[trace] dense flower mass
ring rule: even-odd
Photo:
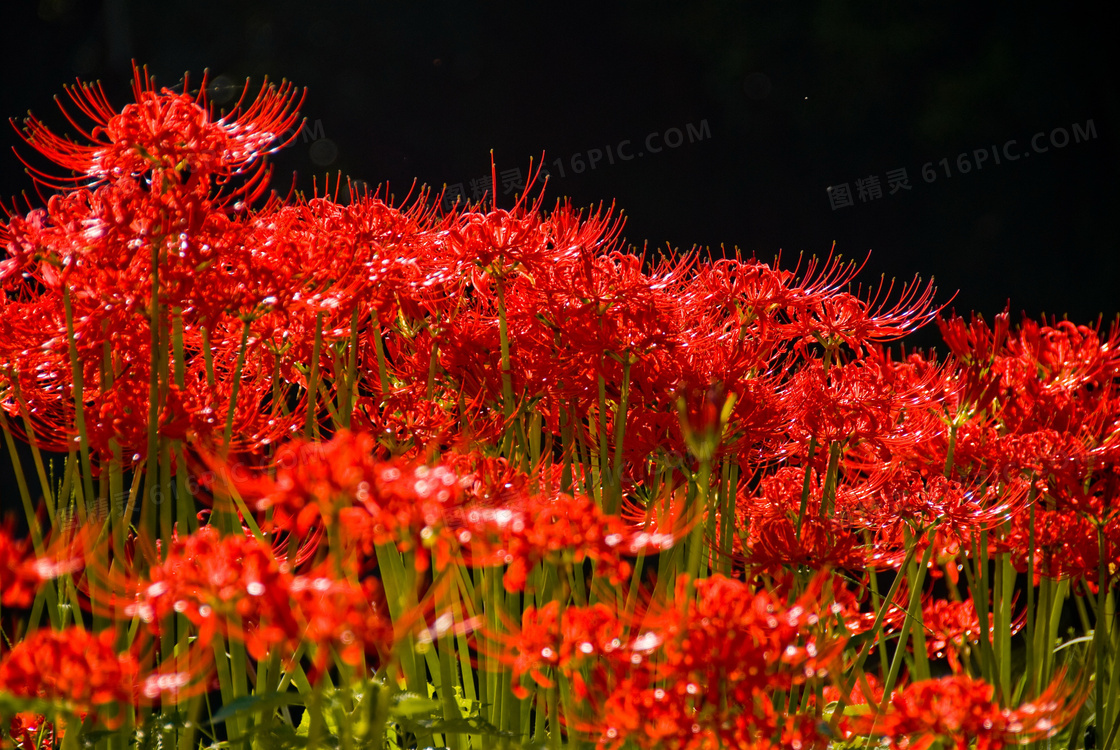
[[[47,205],[9,208],[0,230],[0,428],[32,444],[36,483],[18,483],[28,533],[0,523],[0,740],[22,748],[99,742],[104,730],[121,732],[108,746],[198,747],[220,725],[231,743],[355,747],[603,746],[613,748],[995,748],[1050,739],[1067,748],[1116,740],[1120,678],[1114,611],[1120,558],[1120,325],[949,316],[931,283],[858,287],[859,266],[835,254],[788,263],[628,249],[615,210],[582,211],[560,201],[548,212],[532,173],[508,210],[486,200],[444,211],[423,189],[399,205],[335,180],[312,194],[270,195],[266,157],[296,125],[296,90],[267,84],[222,113],[207,103],[207,83],[165,89],[137,70],[132,102],[116,110],[96,85],[68,90],[77,136],[61,136],[31,117],[23,138],[54,171],[29,164]],[[933,320],[942,330],[944,354],[887,346]]]
[[[13,648],[0,663],[0,689],[15,696],[60,701],[69,711],[86,713],[97,708],[114,704],[130,704],[137,700],[140,686],[140,667],[132,654],[119,654],[114,646],[115,635],[110,629],[95,635],[81,628],[72,628],[64,632],[41,629],[30,635]]]
[[[939,742],[963,750],[973,746],[978,750],[998,750],[1010,746],[1017,746],[1050,736],[1055,726],[1069,720],[1083,699],[1071,685],[1056,681],[1038,698],[1015,709],[1002,708],[994,698],[992,685],[963,675],[910,684],[891,697],[889,708],[883,715],[869,714],[856,724],[858,732],[889,738],[891,750],[924,750]]]

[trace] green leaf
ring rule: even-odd
[[[243,713],[265,710],[272,710],[283,705],[302,704],[305,699],[297,692],[274,693],[246,696],[234,700],[220,708],[211,719],[210,724],[214,725],[222,723],[231,718]]]
[[[441,706],[437,700],[427,698],[415,693],[403,692],[393,697],[393,701],[389,708],[389,716],[394,717],[407,717],[425,713],[432,713],[440,710]]]

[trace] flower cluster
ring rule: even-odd
[[[612,748],[821,747],[840,742],[990,748],[1059,736],[1075,747],[1087,722],[1102,741],[1115,736],[1120,670],[1111,618],[1120,564],[1120,325],[948,316],[931,283],[853,285],[861,267],[834,254],[794,263],[630,251],[613,210],[581,211],[564,202],[547,212],[533,180],[508,209],[481,202],[442,213],[424,190],[398,206],[335,180],[313,194],[270,195],[265,157],[296,124],[297,91],[267,84],[226,112],[215,112],[202,88],[163,89],[137,70],[132,103],[116,111],[98,86],[71,88],[68,99],[92,122],[75,140],[29,118],[23,138],[65,176],[31,167],[47,205],[9,208],[0,228],[0,427],[33,444],[44,496],[27,539],[0,525],[0,590],[6,651],[0,652],[0,712],[13,745],[75,740],[92,726],[128,731],[151,710],[182,718],[203,690],[221,694],[211,723],[262,747],[307,733],[307,743],[454,743],[454,734],[495,734],[554,746],[595,741]],[[945,352],[893,350],[888,344],[936,320]],[[1060,669],[1075,660],[1095,664],[1093,703]],[[1086,633],[1055,647],[1065,605]],[[70,455],[60,482],[49,481],[42,450]],[[280,729],[290,700],[301,702],[307,724]],[[160,739],[188,748],[191,732]],[[1031,655],[1012,667],[1013,643]]]

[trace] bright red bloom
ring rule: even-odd
[[[1037,698],[1014,709],[1002,708],[994,698],[994,686],[963,674],[911,684],[894,692],[885,713],[873,713],[853,719],[852,728],[858,734],[890,738],[892,750],[924,750],[938,741],[949,743],[958,750],[967,750],[975,740],[977,750],[999,750],[1005,747],[1044,740],[1057,734],[1076,714],[1087,696],[1087,690],[1074,688],[1060,676]]]
[[[127,616],[138,616],[157,635],[164,619],[174,613],[185,615],[197,629],[200,644],[209,645],[215,635],[242,640],[252,658],[260,660],[276,647],[287,658],[303,643],[314,645],[315,674],[320,676],[334,646],[348,663],[356,664],[363,653],[385,657],[394,643],[394,629],[381,598],[372,583],[364,588],[338,577],[333,559],[306,575],[293,576],[288,563],[278,560],[270,547],[251,537],[221,536],[208,525],[191,535],[173,540],[164,561],[152,567],[146,579],[129,586],[136,592],[124,611]],[[416,623],[399,623],[403,629]]]
[[[483,566],[509,564],[503,579],[506,590],[512,592],[525,590],[528,575],[536,564],[546,560],[563,566],[578,565],[589,559],[596,563],[596,574],[617,585],[631,574],[631,565],[623,556],[635,556],[643,551],[656,552],[669,548],[677,538],[672,534],[656,534],[640,531],[618,516],[605,514],[590,496],[541,491],[527,494],[505,507],[469,507],[463,509],[464,525],[458,537],[464,545],[471,564]]]
[[[417,569],[426,570],[429,564],[429,548],[436,547],[438,568],[447,564],[450,552],[446,538],[440,535],[449,513],[462,502],[460,477],[447,467],[400,459],[378,461],[378,446],[372,435],[341,430],[325,444],[294,441],[283,446],[276,455],[277,478],[237,479],[244,467],[236,467],[228,474],[245,499],[255,503],[257,511],[274,511],[268,526],[293,531],[302,537],[316,525],[330,526],[341,521],[348,539],[359,540],[368,554],[376,545],[393,543],[403,550],[415,551]]]
[[[599,727],[605,742],[615,748],[630,738],[640,747],[703,748],[729,747],[758,748],[778,746],[824,747],[814,715],[780,716],[769,699],[777,691],[787,691],[793,686],[823,680],[838,662],[845,640],[829,638],[818,632],[823,606],[819,596],[825,578],[820,575],[801,597],[790,605],[766,591],[756,592],[742,582],[720,576],[695,581],[698,600],[689,604],[685,618],[666,616],[660,631],[638,638],[663,651],[659,658],[630,658],[619,685],[599,684],[591,694],[603,703]],[[686,576],[678,579],[675,602],[686,597]],[[656,679],[663,679],[665,688],[653,686]]]
[[[0,606],[11,607],[24,607],[29,606],[41,580],[30,568],[32,557],[30,539],[16,539],[11,536],[11,522],[0,525]]]
[[[505,649],[499,658],[514,669],[513,684],[518,692],[523,674],[545,688],[553,684],[546,668],[572,681],[579,712],[566,718],[568,726],[593,733],[608,747],[619,747],[629,740],[643,748],[771,747],[771,742],[799,740],[804,748],[824,746],[815,716],[780,717],[769,699],[777,691],[825,679],[839,656],[845,641],[820,634],[822,576],[797,600],[789,605],[780,597],[720,575],[695,582],[697,598],[683,613],[678,604],[652,605],[628,622],[604,604],[560,609],[558,602],[526,610],[521,623],[510,635],[491,634],[491,640]],[[680,577],[673,602],[685,600],[686,578]]]
[[[0,662],[0,689],[18,697],[39,698],[59,702],[72,712],[87,712],[117,703],[117,714],[106,716],[106,724],[111,727],[120,723],[124,706],[132,704],[139,697],[140,673],[137,660],[130,654],[119,654],[114,647],[115,634],[112,629],[94,635],[81,627],[72,627],[63,632],[46,629],[35,630],[15,646]]]
[[[134,601],[125,608],[126,616],[139,616],[156,635],[160,633],[164,619],[176,612],[183,615],[198,629],[200,641],[208,645],[215,635],[244,639],[249,652],[256,658],[262,658],[270,646],[284,642],[299,632],[300,626],[289,600],[290,572],[272,555],[272,550],[251,537],[221,536],[212,526],[204,526],[192,535],[173,538],[164,560],[150,569],[146,581],[135,583]]]
[[[14,743],[10,747],[6,741],[0,743],[0,747],[7,748],[12,747],[18,750],[46,750],[58,747],[61,740],[65,735],[65,727],[56,728],[53,722],[48,721],[41,715],[31,712],[21,712],[13,716],[9,726],[9,735]]]
[[[913,281],[902,285],[898,300],[892,304],[889,300],[896,284],[893,280],[886,286],[883,282],[867,300],[846,292],[821,294],[793,308],[793,321],[784,327],[790,336],[798,337],[798,348],[804,350],[805,344],[818,343],[835,352],[843,342],[856,351],[870,344],[897,340],[933,320],[944,306],[934,307],[933,298],[936,290],[931,281],[923,289],[917,276]]]
[[[55,135],[40,120],[28,117],[25,140],[55,163],[79,175],[62,179],[63,184],[71,181],[95,183],[152,174],[155,190],[161,190],[160,180],[174,179],[186,183],[228,178],[259,159],[279,137],[296,125],[294,91],[289,83],[277,90],[266,83],[246,111],[239,111],[249,86],[231,114],[217,120],[205,106],[205,77],[196,97],[164,88],[157,91],[150,74],[134,69],[133,92],[135,101],[119,112],[110,105],[100,85],[82,84],[66,91],[72,101],[95,125],[86,132],[63,107],[64,114],[89,143],[83,144]],[[190,88],[186,77],[183,82],[184,91]]]

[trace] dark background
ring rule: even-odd
[[[269,2],[28,0],[5,12],[1,43],[0,115],[21,118],[28,110],[63,127],[51,98],[76,78],[102,81],[114,105],[127,103],[131,59],[148,66],[162,85],[174,86],[188,70],[196,84],[205,68],[218,85],[286,79],[307,88],[305,135],[276,157],[275,187],[286,193],[294,170],[299,187],[310,190],[314,176],[337,171],[374,185],[388,181],[399,200],[414,180],[439,187],[488,177],[491,148],[500,169],[527,168],[531,155],[552,169],[545,205],[564,195],[580,206],[614,201],[626,214],[628,242],[683,250],[698,247],[794,261],[800,253],[871,256],[862,279],[935,277],[941,301],[960,290],[953,307],[984,312],[1066,313],[1080,323],[1116,317],[1119,243],[1110,216],[1117,205],[1118,115],[1114,35],[1102,8],[1066,6],[1034,10],[1017,3],[873,3],[835,0],[788,4],[754,2],[513,4],[453,2]],[[7,201],[31,184],[8,147],[19,143],[15,131],[6,127],[0,139],[0,195]],[[662,146],[673,127],[685,135],[680,146],[638,156],[649,133]],[[878,176],[883,197],[860,200],[855,180]],[[833,209],[827,187],[850,185],[855,204]],[[906,168],[911,189],[889,193],[886,172]],[[635,159],[609,164],[604,150],[626,140]],[[990,152],[1012,140],[1020,160],[995,163]],[[591,148],[605,154],[595,169],[573,174],[573,160],[587,164]],[[1070,135],[1064,149],[1049,143],[1056,127]],[[1030,137],[1040,132],[1044,153],[1030,152]],[[961,174],[955,161],[964,152],[972,170]],[[1091,136],[1075,143],[1074,125]],[[978,170],[975,149],[989,152]],[[687,124],[700,133],[690,144]]]

